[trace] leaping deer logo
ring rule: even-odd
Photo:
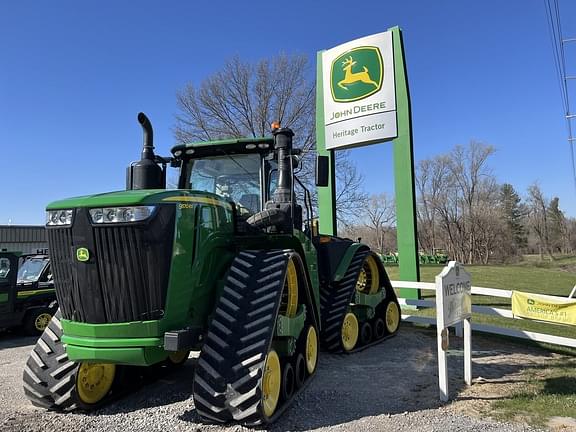
[[[363,83],[374,85],[377,89],[379,86],[379,84],[372,80],[369,74],[369,69],[365,66],[363,66],[364,71],[358,72],[352,72],[352,67],[358,63],[350,56],[342,62],[342,68],[345,73],[345,78],[336,84],[343,89],[348,90],[345,84],[349,85],[359,81]]]

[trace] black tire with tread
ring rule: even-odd
[[[357,279],[363,263],[369,251],[367,248],[362,248],[355,253],[346,272],[340,281],[321,288],[320,292],[322,325],[321,326],[320,341],[324,348],[332,352],[342,351],[341,330],[343,321],[355,292]]]
[[[78,370],[79,364],[69,360],[61,341],[62,329],[60,322],[61,314],[58,310],[36,343],[26,363],[23,374],[24,393],[33,405],[51,410],[62,411],[72,410],[79,407],[75,390],[76,374]]]
[[[234,260],[226,277],[224,288],[221,296],[218,300],[197,365],[194,379],[193,394],[195,406],[199,415],[209,422],[222,423],[236,421],[246,424],[259,424],[267,421],[263,413],[261,389],[262,371],[265,359],[270,347],[281,298],[287,264],[290,255],[289,251],[275,250],[273,251],[241,251]]]
[[[368,255],[375,255],[380,273],[380,289],[386,290],[386,298],[376,306],[376,316],[385,319],[385,309],[389,302],[393,301],[399,306],[396,296],[387,276],[386,272],[379,258],[366,247],[359,249],[353,257],[346,272],[340,281],[320,288],[322,329],[320,339],[323,348],[331,352],[341,352],[352,353],[360,349],[366,348],[384,339],[397,333],[397,329],[394,333],[388,332],[384,321],[384,334],[380,337],[376,337],[376,332],[372,331],[372,336],[369,342],[362,340],[362,332],[360,332],[360,341],[352,350],[346,351],[342,346],[341,331],[344,318],[348,311],[356,290],[356,282],[363,264]],[[360,329],[369,322],[360,320]],[[374,325],[375,319],[369,321]],[[375,330],[372,326],[371,330]]]
[[[277,317],[279,312],[289,258],[293,259],[296,265],[302,290],[308,294],[302,297],[309,310],[313,307],[302,260],[294,250],[247,250],[239,253],[232,263],[226,277],[223,291],[217,302],[196,367],[193,390],[194,403],[197,412],[204,420],[215,423],[237,422],[247,425],[257,425],[274,421],[312,378],[305,374],[305,382],[294,390],[293,395],[289,400],[281,395],[274,413],[268,418],[263,411],[261,383],[266,356],[271,349]],[[306,319],[308,323],[318,327],[313,314],[309,313]],[[292,364],[292,358],[281,358],[281,365]],[[297,345],[296,357],[299,352],[297,347],[302,345],[303,332],[301,332]]]

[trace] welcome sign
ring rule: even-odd
[[[326,149],[346,148],[379,142],[396,138],[397,134],[396,104],[392,31],[389,31],[354,40],[323,52],[322,58],[324,118]]]

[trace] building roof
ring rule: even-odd
[[[47,240],[46,230],[44,225],[0,225],[0,243],[38,242],[46,242]]]

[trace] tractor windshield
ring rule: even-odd
[[[186,176],[185,187],[194,190],[214,193],[235,202],[243,210],[253,214],[261,210],[261,188],[260,179],[261,159],[259,154],[234,154],[232,155],[206,157],[201,159],[189,159],[186,165]]]
[[[48,260],[49,259],[27,259],[20,267],[18,273],[17,279],[18,283],[29,282],[33,282],[38,280]]]

